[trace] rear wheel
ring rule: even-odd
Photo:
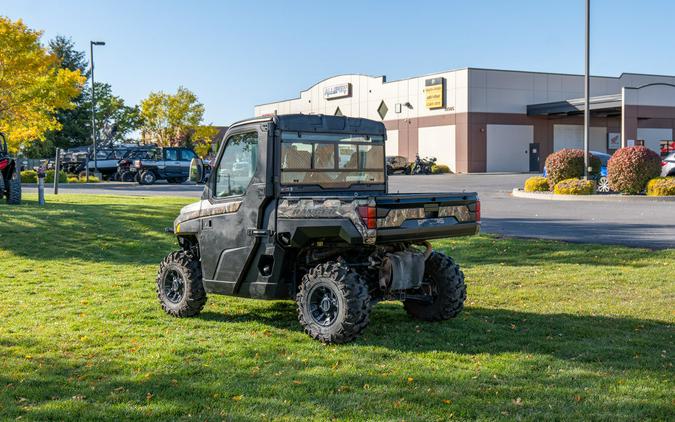
[[[6,200],[8,204],[16,205],[21,203],[21,183],[19,171],[13,170],[12,171],[8,181],[5,182],[6,186]]]
[[[201,269],[199,260],[191,253],[184,251],[177,251],[171,253],[161,262],[156,281],[157,285],[156,292],[162,307],[166,313],[176,317],[189,317],[199,314],[208,300],[203,286]]]
[[[436,321],[445,320],[455,317],[462,311],[466,297],[466,286],[464,282],[464,275],[457,264],[449,257],[441,253],[433,252],[427,260],[422,288],[431,298],[431,302],[426,302],[407,300],[403,302],[405,311],[414,318],[427,321]]]
[[[344,343],[354,340],[368,324],[371,307],[370,296],[365,282],[361,276],[342,263],[336,262],[327,262],[312,268],[304,277],[296,298],[298,306],[299,321],[308,335],[317,340],[327,343]]]
[[[155,174],[151,171],[144,171],[140,176],[139,180],[140,184],[147,185],[151,185],[155,183],[156,179],[157,179]]]

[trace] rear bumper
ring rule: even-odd
[[[469,222],[467,223],[460,223],[449,225],[443,225],[419,227],[414,229],[410,228],[397,228],[379,229],[377,232],[377,243],[384,243],[420,241],[451,237],[468,236],[478,234],[480,230],[480,224],[475,222]]]

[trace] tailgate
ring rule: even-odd
[[[375,198],[377,210],[377,243],[383,243],[435,239],[448,237],[473,235],[479,232],[480,208],[477,193],[440,193],[438,194],[404,194],[384,195]]]

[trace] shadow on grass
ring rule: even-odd
[[[625,400],[625,396],[610,402],[599,400],[575,403],[574,394],[585,386],[597,392],[630,376],[661,383],[668,376],[667,362],[657,355],[672,342],[672,326],[653,321],[558,314],[545,315],[496,309],[470,308],[459,319],[441,323],[427,324],[409,320],[399,305],[387,303],[378,306],[371,324],[362,338],[351,344],[337,347],[353,351],[355,362],[368,362],[370,369],[365,372],[359,369],[333,374],[330,348],[312,349],[313,340],[293,344],[296,352],[312,350],[314,370],[304,371],[305,367],[265,347],[265,343],[252,339],[251,352],[262,353],[262,360],[245,362],[246,348],[235,353],[204,348],[209,358],[193,351],[191,344],[182,344],[161,355],[162,363],[151,367],[140,367],[123,359],[97,359],[94,354],[85,358],[39,358],[32,368],[17,376],[0,373],[0,415],[9,418],[25,417],[38,420],[70,420],[78,416],[86,420],[173,419],[190,415],[202,420],[229,417],[239,420],[256,420],[273,417],[316,418],[318,412],[349,419],[400,419],[410,417],[408,406],[418,406],[438,418],[447,412],[446,396],[433,396],[436,386],[451,386],[454,411],[468,418],[492,418],[507,407],[510,416],[517,414],[537,418],[531,411],[553,411],[572,419],[584,418],[583,412],[599,415],[622,415],[628,419],[665,418],[672,410],[663,396],[645,401],[648,391],[639,393],[643,399]],[[443,366],[443,371],[427,371],[411,368],[403,372],[415,375],[414,384],[373,370],[376,362],[405,359],[400,353],[443,351],[468,356],[510,354],[517,353],[534,357],[510,357],[499,381],[488,370],[478,380],[471,364],[457,362],[442,356],[427,355],[431,366]],[[253,321],[295,332],[299,331],[292,302],[277,302],[263,310],[234,316],[205,312],[201,318],[226,324]],[[2,344],[25,349],[36,345],[23,339]],[[523,396],[526,408],[511,406],[511,399]],[[546,367],[566,368],[552,377]],[[13,358],[0,349],[0,358]],[[609,370],[629,370],[626,374]],[[498,389],[500,394],[487,394]]]
[[[158,263],[168,251],[175,247],[174,237],[165,233],[163,228],[171,226],[178,212],[180,205],[154,201],[150,198],[131,198],[125,203],[116,198],[110,200],[95,198],[99,203],[84,204],[75,202],[48,203],[43,207],[38,206],[36,201],[26,201],[21,206],[0,208],[0,248],[22,257],[43,260],[58,260],[70,258],[84,261],[145,264]]]
[[[399,304],[387,302],[374,306],[370,324],[354,344],[358,346],[377,346],[397,352],[451,352],[468,355],[506,353],[545,354],[556,358],[590,364],[602,369],[638,369],[665,370],[674,360],[661,358],[660,351],[668,349],[675,340],[674,325],[658,321],[615,317],[562,314],[543,314],[500,309],[468,307],[454,320],[430,323],[411,319]],[[268,306],[248,312],[234,314],[202,313],[198,318],[225,323],[258,322],[279,329],[297,332],[302,331],[297,319],[296,304],[290,302],[276,302]]]

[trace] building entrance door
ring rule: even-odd
[[[539,165],[540,157],[540,143],[529,143],[529,172],[538,172],[540,169]]]

